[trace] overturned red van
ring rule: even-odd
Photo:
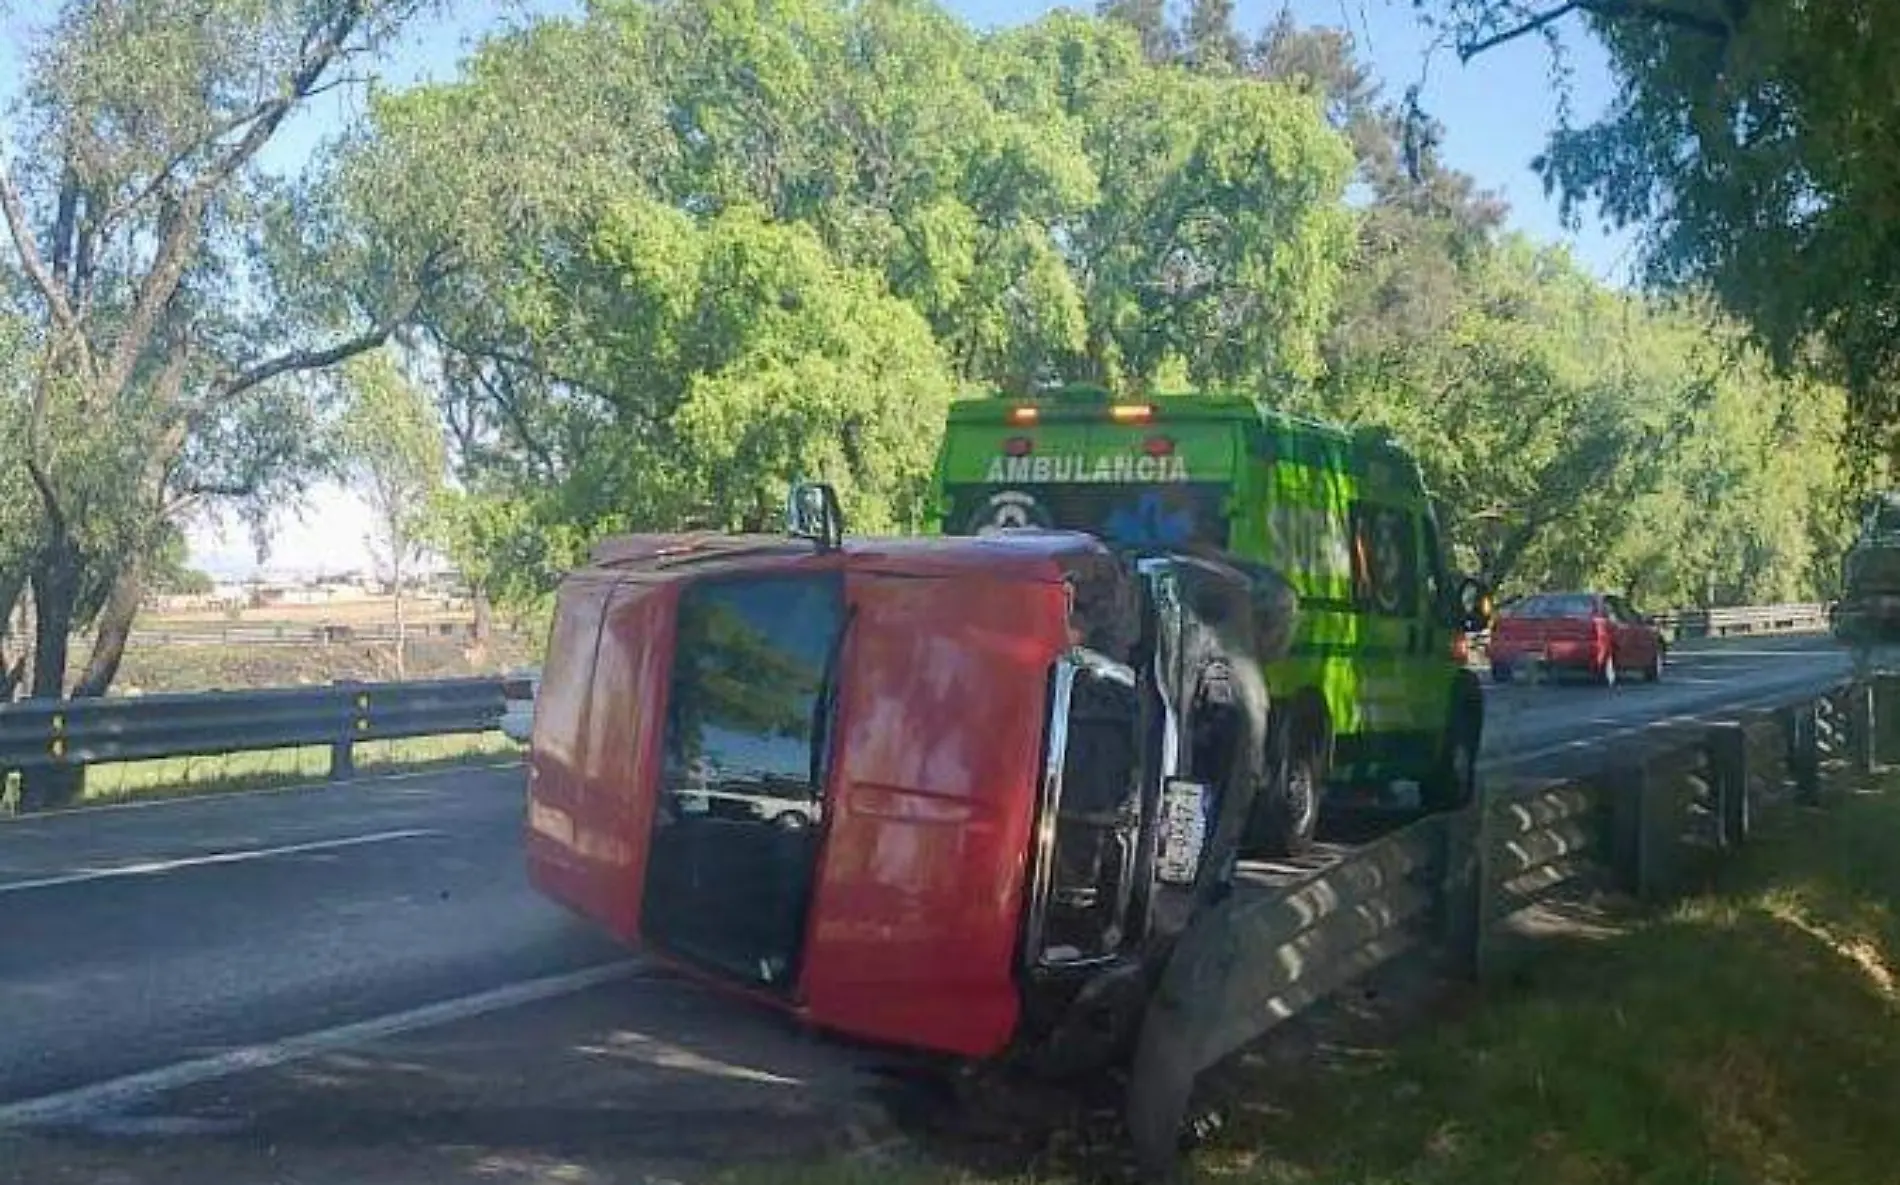
[[[1025,531],[959,539],[843,539],[829,490],[797,490],[805,506],[787,537],[696,535],[611,538],[563,582],[539,690],[530,757],[527,853],[531,883],[633,946],[844,1035],[975,1059],[1029,1052],[1069,1065],[1098,1061],[1126,1048],[1167,945],[1229,874],[1255,808],[1273,796],[1259,665],[1290,633],[1293,599],[1274,577],[1204,555],[1115,552],[1083,533]]]

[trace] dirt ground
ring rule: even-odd
[[[343,679],[382,681],[398,678],[392,643],[338,643],[326,645],[246,646],[143,644],[134,635],[115,686],[121,694],[201,691],[326,684]],[[465,640],[432,638],[409,642],[403,675],[411,680],[504,673],[539,662],[540,638],[523,635],[497,635],[483,651],[470,647]]]
[[[149,629],[177,628],[186,626],[295,624],[301,626],[332,624],[361,626],[393,624],[395,617],[393,597],[371,597],[358,600],[342,600],[321,604],[275,604],[232,612],[211,608],[140,614],[137,625]],[[412,596],[405,601],[405,618],[413,622],[470,621],[471,612],[465,600],[452,602],[445,598]]]

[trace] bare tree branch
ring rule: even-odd
[[[28,224],[23,202],[4,158],[0,158],[0,210],[4,215],[12,241],[28,276],[47,304],[56,327],[60,333],[78,343],[85,358],[84,343],[78,323],[64,293],[40,256],[34,236]]]
[[[145,185],[127,199],[113,204],[99,221],[99,236],[104,237],[122,219],[166,185],[184,163],[231,134],[261,118],[283,100],[272,98],[232,117],[176,153],[158,169]]]
[[[1569,0],[1557,7],[1531,17],[1520,24],[1475,41],[1459,41],[1458,52],[1461,61],[1467,63],[1477,56],[1507,43],[1538,32],[1575,11],[1612,19],[1634,19],[1724,38],[1732,32],[1731,26],[1721,21],[1694,13],[1633,0]]]
[[[410,297],[360,333],[324,348],[291,350],[223,379],[214,388],[207,402],[213,404],[228,401],[263,383],[286,374],[326,368],[382,345],[402,322],[412,315],[424,296],[427,286],[425,281]]]
[[[115,392],[127,382],[156,325],[162,307],[177,288],[202,231],[201,220],[218,187],[261,150],[290,112],[309,94],[342,51],[344,42],[364,15],[363,0],[346,3],[319,34],[306,57],[287,80],[282,94],[261,104],[243,136],[187,188],[175,213],[161,229],[158,254],[140,289],[133,312],[115,348],[106,378],[106,390]]]

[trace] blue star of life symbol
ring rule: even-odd
[[[1143,495],[1131,506],[1123,505],[1110,514],[1104,526],[1104,533],[1112,542],[1137,546],[1171,546],[1188,542],[1193,538],[1194,518],[1191,510],[1169,511],[1160,495],[1152,492]]]

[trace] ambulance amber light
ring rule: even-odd
[[[1021,406],[1010,409],[1009,418],[1012,423],[1023,424],[1034,424],[1038,418],[1038,408],[1031,406]]]
[[[1151,405],[1145,404],[1134,404],[1130,405],[1113,405],[1110,409],[1110,417],[1118,422],[1145,422],[1152,417],[1153,410]]]

